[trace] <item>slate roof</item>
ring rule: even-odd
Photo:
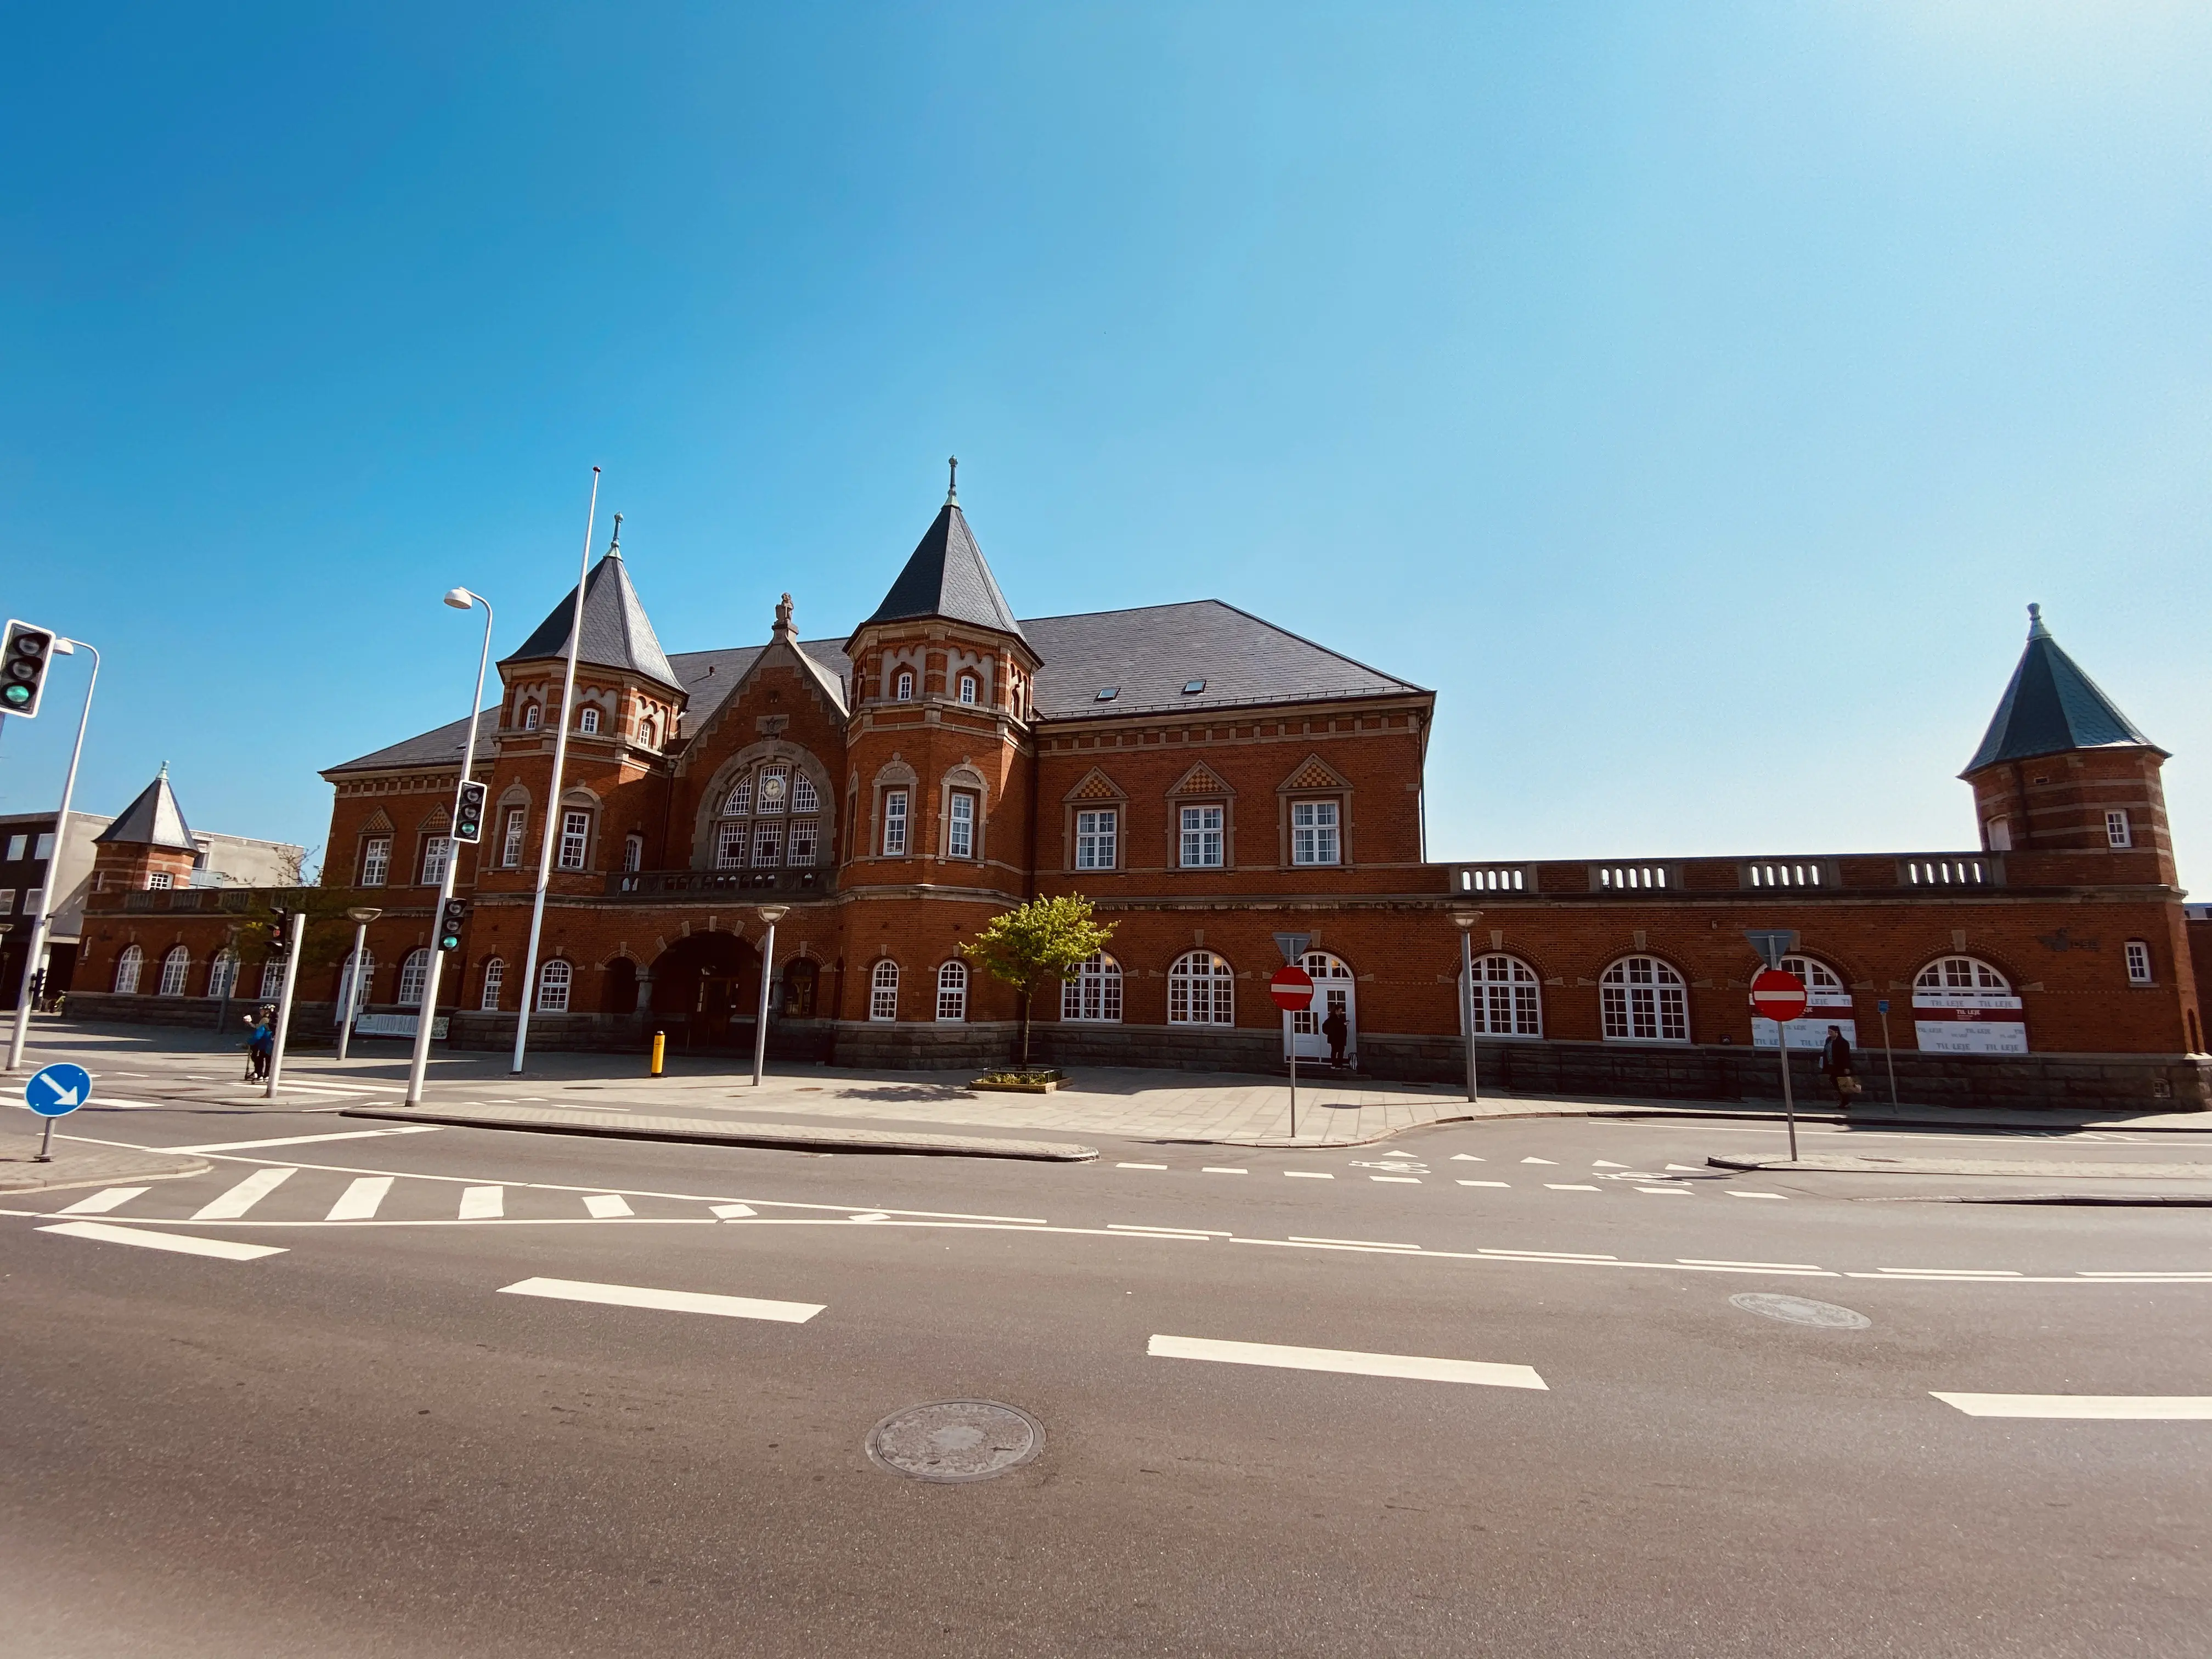
[[[140,844],[195,853],[199,849],[171,789],[166,763],[155,780],[94,840],[94,844]]]
[[[945,617],[1027,638],[1002,594],[957,502],[948,500],[927,530],[877,610],[861,624],[927,617]]]
[[[1978,749],[1962,776],[1998,763],[2076,750],[2112,746],[2156,748],[2056,642],[2041,619],[2039,607],[2032,605],[2029,636],[2025,649]]]
[[[586,576],[580,661],[635,672],[672,687],[680,684],[629,578],[617,540]],[[571,588],[523,645],[501,661],[504,663],[566,656],[574,611],[575,590]]]

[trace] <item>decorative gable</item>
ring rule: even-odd
[[[1069,802],[1116,801],[1126,799],[1126,796],[1103,771],[1094,768],[1063,798]]]
[[[1310,755],[1279,787],[1279,793],[1346,790],[1351,787],[1348,781],[1316,755]]]
[[[360,833],[365,835],[392,834],[394,828],[392,821],[380,806],[360,827]]]
[[[1170,796],[1206,796],[1219,797],[1233,795],[1236,792],[1202,763],[1193,767],[1168,793]]]

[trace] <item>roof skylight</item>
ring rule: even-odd
[[[1183,693],[1187,695],[1197,694],[1205,690],[1207,682],[1204,678],[1197,678],[1186,682],[1182,689]]]
[[[1102,702],[1114,700],[1118,695],[1118,686],[1107,686],[1098,690],[1095,695],[1095,700]]]

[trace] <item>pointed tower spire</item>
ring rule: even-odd
[[[957,457],[948,457],[949,475],[948,493],[945,505],[957,506]]]
[[[1969,775],[1991,764],[2075,750],[2118,747],[2148,748],[2164,756],[2057,644],[2042,618],[2039,604],[2029,605],[2029,635],[2024,650],[1979,747],[1962,775]]]
[[[677,691],[683,689],[627,573],[619,544],[620,514],[617,514],[614,536],[608,550],[589,573],[585,589],[580,662],[637,673]],[[575,604],[572,587],[518,649],[501,660],[502,664],[558,658],[566,655]]]
[[[171,787],[166,761],[156,776],[112,823],[94,837],[94,844],[138,845],[193,853],[198,848]]]
[[[981,553],[951,489],[946,501],[876,611],[860,625],[937,617],[993,629],[1027,641]]]
[[[605,557],[612,559],[621,558],[620,532],[623,515],[618,512],[614,514],[611,542]]]

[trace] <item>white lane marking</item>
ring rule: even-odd
[[[244,1216],[263,1198],[296,1171],[291,1167],[271,1167],[258,1170],[195,1212],[191,1220],[202,1221],[234,1218]]]
[[[1635,1188],[1638,1192],[1659,1195],[1692,1195],[1686,1188],[1662,1188],[1644,1186]]]
[[[811,1304],[707,1293],[535,1277],[499,1288],[499,1292],[634,1308],[688,1312],[792,1323],[805,1323],[823,1310],[826,1304]]]
[[[503,1215],[504,1188],[500,1186],[474,1186],[465,1188],[461,1196],[458,1218],[464,1220],[498,1218]]]
[[[1244,1168],[1211,1166],[1204,1166],[1201,1172],[1241,1176],[1249,1174],[1249,1170]]]
[[[742,1203],[715,1204],[710,1206],[713,1214],[720,1218],[726,1220],[754,1216],[757,1213],[753,1208]]]
[[[235,1142],[190,1146],[160,1149],[181,1153],[210,1153],[434,1132],[445,1128],[443,1125],[411,1125],[389,1128],[299,1135]]]
[[[583,1202],[589,1214],[595,1218],[606,1218],[631,1216],[635,1213],[629,1203],[621,1196],[610,1194],[599,1194],[584,1196]]]
[[[38,1231],[92,1240],[127,1244],[147,1249],[233,1261],[247,1261],[285,1252],[283,1247],[255,1245],[222,1240],[153,1231],[136,1227],[81,1220],[42,1227]]]
[[[1698,1267],[1710,1267],[1794,1271],[1821,1271],[1814,1264],[1799,1264],[1708,1259],[1677,1259],[1681,1265]]]
[[[1452,1161],[1486,1161],[1477,1155],[1462,1153],[1455,1155]]]
[[[1553,1183],[1546,1182],[1547,1188],[1553,1190],[1596,1192],[1601,1190],[1597,1186],[1587,1184],[1565,1183]]]
[[[859,1212],[852,1215],[848,1218],[854,1222],[866,1223],[884,1222],[892,1219],[890,1212],[878,1210]]]
[[[1369,1249],[1411,1251],[1419,1251],[1423,1248],[1417,1244],[1381,1241],[1370,1241],[1324,1237],[1303,1237],[1293,1236],[1290,1242],[1297,1243],[1311,1243],[1349,1245]]]
[[[2212,1420],[2212,1395],[2162,1396],[2009,1395],[1930,1391],[1934,1397],[1969,1415],[1979,1417],[2116,1420]]]
[[[1697,1166],[1686,1166],[1669,1163],[1664,1166],[1667,1172],[1707,1173],[1708,1171]]]
[[[1592,1167],[1599,1169],[1612,1169],[1616,1170],[1626,1169],[1632,1166],[1607,1160],[1601,1159],[1594,1161]]]
[[[2018,1270],[1984,1269],[1951,1267],[1886,1267],[1878,1270],[1881,1273],[1902,1276],[1917,1276],[1929,1274],[1948,1276],[1990,1277],[2020,1277]]]
[[[1539,1157],[1531,1156],[1522,1158],[1522,1164],[1545,1165],[1553,1164],[1556,1161]]]
[[[59,1214],[97,1214],[108,1212],[149,1189],[144,1187],[117,1187],[104,1189],[64,1207]]]
[[[1164,1164],[1148,1163],[1120,1162],[1115,1166],[1120,1169],[1164,1171],[1169,1167]]]
[[[356,1178],[334,1204],[325,1218],[328,1221],[355,1221],[373,1219],[394,1183],[394,1176]]]
[[[1547,1388],[1539,1374],[1528,1366],[1455,1359],[1224,1340],[1154,1334],[1148,1340],[1147,1355],[1295,1370],[1542,1390]]]
[[[1571,1261],[1589,1261],[1609,1262],[1618,1261],[1618,1257],[1611,1255],[1533,1250],[1498,1248],[1481,1248],[1477,1250],[1477,1255]]]
[[[1770,1192],[1738,1189],[1727,1189],[1728,1195],[1751,1199],[1784,1200],[1786,1195]]]
[[[1281,1172],[1288,1178],[1334,1179],[1334,1175],[1329,1173],[1302,1170],[1285,1170]]]
[[[1181,1237],[1192,1236],[1227,1237],[1232,1236],[1226,1231],[1201,1229],[1194,1227],[1159,1226],[1145,1224],[1128,1224],[1108,1223],[1108,1231],[1135,1232],[1142,1234],[1166,1234]]]
[[[1403,1184],[1421,1184],[1420,1177],[1395,1175],[1372,1175],[1369,1178],[1373,1182]]]
[[[1509,1188],[1510,1183],[1503,1181],[1486,1180],[1458,1179],[1456,1183],[1464,1187],[1494,1188]]]

